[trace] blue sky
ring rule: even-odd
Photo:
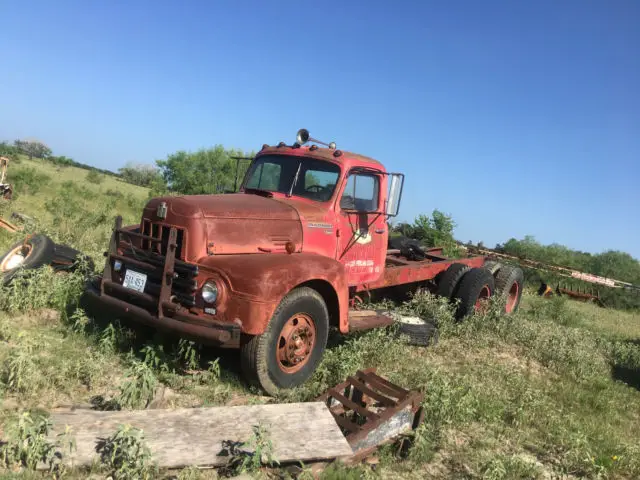
[[[217,144],[249,150],[282,140],[292,142],[298,128],[305,127],[317,138],[336,141],[339,147],[378,158],[391,170],[407,173],[401,221],[436,208],[451,214],[457,222],[456,236],[462,240],[482,240],[488,245],[531,234],[544,243],[557,242],[586,251],[621,249],[640,259],[640,13],[640,0],[440,1],[187,1],[42,2],[5,0],[0,3],[0,141],[33,136],[47,142],[55,153],[114,171],[128,161],[152,162],[180,149],[192,150]]]

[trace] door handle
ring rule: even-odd
[[[375,233],[380,234],[384,233],[385,231],[385,229],[377,229],[376,228]]]

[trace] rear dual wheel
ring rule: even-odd
[[[486,309],[489,300],[495,291],[495,281],[493,276],[490,271],[484,268],[471,268],[462,278],[455,297],[459,301],[456,313],[456,318],[460,320],[476,312],[480,313]]]
[[[496,295],[506,295],[505,313],[509,314],[515,312],[519,306],[523,290],[524,276],[520,268],[508,265],[503,265],[497,262],[489,261],[482,267],[473,269],[463,264],[457,263],[452,264],[442,275],[438,284],[438,294],[452,300],[459,302],[456,311],[456,317],[459,321],[475,312],[480,312],[485,309],[491,296]]]
[[[509,314],[514,312],[518,309],[522,296],[524,281],[524,274],[521,268],[508,265],[500,267],[495,277],[496,294],[501,295],[505,295],[506,297],[505,313]]]

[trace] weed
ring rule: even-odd
[[[189,370],[193,370],[197,369],[200,363],[200,356],[198,351],[199,345],[192,341],[181,339],[179,341],[176,355],[180,362],[184,364],[185,368]]]
[[[121,387],[118,395],[115,400],[122,408],[129,408],[133,409],[147,406],[154,396],[158,381],[150,367],[146,363],[138,361],[134,361],[131,367],[127,370],[126,375],[127,380]]]
[[[48,466],[50,472],[56,479],[64,474],[66,469],[62,462],[63,455],[67,450],[70,454],[75,448],[75,442],[68,429],[63,433],[58,435],[56,441],[52,442],[47,438],[53,425],[48,418],[40,415],[33,416],[28,412],[24,412],[16,421],[11,423],[7,429],[7,441],[0,446],[0,456],[5,467],[10,468],[17,464],[34,471],[39,463],[43,463]]]
[[[158,468],[152,462],[152,455],[145,441],[143,431],[128,425],[120,425],[113,435],[100,441],[97,447],[97,451],[103,464],[114,480],[145,479],[154,478]]]
[[[70,318],[70,326],[73,332],[78,333],[85,333],[87,330],[91,322],[85,311],[81,308],[76,308]]]
[[[33,351],[34,351],[33,345],[27,344],[17,344],[10,352],[4,363],[2,374],[2,383],[7,390],[13,393],[19,393],[30,394],[37,390],[39,386],[40,373],[34,359]]]
[[[146,344],[141,350],[141,352],[144,356],[143,362],[150,368],[161,373],[166,373],[170,371],[170,369],[164,349],[162,345],[154,344]]]
[[[214,360],[208,362],[209,366],[207,370],[200,375],[200,379],[201,383],[211,384],[220,381],[221,376],[221,372],[219,362],[219,357]]]
[[[98,340],[98,344],[100,349],[103,353],[110,354],[115,352],[117,345],[118,340],[117,337],[117,332],[115,326],[110,322],[102,331],[99,335]]]
[[[223,442],[230,457],[227,467],[233,474],[238,475],[244,473],[257,473],[263,465],[279,465],[279,461],[274,457],[272,441],[271,441],[268,428],[264,425],[260,424],[252,426],[252,434],[248,440],[244,443],[236,442]]]
[[[126,328],[122,327],[118,321],[108,323],[102,330],[92,323],[91,326],[94,327],[92,335],[93,334],[97,340],[98,347],[102,353],[112,355],[120,351],[126,351],[132,344],[134,337],[134,332]]]

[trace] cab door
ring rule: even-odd
[[[383,175],[370,171],[364,171],[354,170],[349,173],[345,182],[343,191],[338,199],[337,218],[338,235],[337,250],[337,259],[344,264],[348,275],[348,282],[349,286],[375,281],[380,277],[383,271],[387,248],[388,231],[384,211],[384,199],[382,193],[386,191],[386,179]]]

